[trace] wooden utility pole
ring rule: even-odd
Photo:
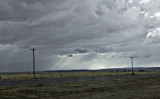
[[[35,58],[34,51],[37,49],[33,48],[29,50],[32,50],[33,54],[33,74],[35,80]]]
[[[133,61],[134,57],[129,57],[131,58],[132,70],[132,75],[134,75],[133,66]]]

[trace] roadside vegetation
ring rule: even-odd
[[[148,78],[139,78],[125,79],[121,79],[109,80],[99,81],[71,82],[60,83],[48,84],[27,85],[23,86],[6,86],[0,87],[0,99],[160,99],[160,77],[152,77]]]
[[[36,73],[36,79],[40,79],[53,78],[64,78],[79,77],[90,77],[101,76],[105,76],[120,75],[129,75],[132,73],[129,71],[118,71],[114,72],[104,71],[94,71],[88,72],[89,71],[85,72],[50,72]],[[20,80],[29,79],[33,79],[33,74],[31,73],[13,73],[15,74],[11,73],[13,74],[0,74],[0,80]],[[152,74],[160,74],[160,71],[136,71],[135,74],[139,75]]]

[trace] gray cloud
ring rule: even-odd
[[[32,65],[31,53],[30,48],[35,47],[37,48],[36,54],[37,56],[36,60],[37,62],[37,70],[58,69],[80,69],[78,68],[87,69],[110,68],[118,66],[123,67],[129,66],[129,62],[128,57],[133,55],[137,56],[137,64],[141,64],[141,66],[154,66],[154,64],[158,64],[159,35],[160,5],[160,0],[153,0],[148,2],[144,0],[91,0],[93,1],[87,0],[82,1],[70,0],[4,0],[0,0],[0,58],[3,62],[1,63],[0,70],[1,72],[6,71],[31,71]],[[117,61],[115,64],[115,60]]]
[[[73,51],[80,53],[86,53],[89,52],[85,49],[76,49]]]

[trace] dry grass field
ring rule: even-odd
[[[71,82],[60,83],[50,84],[40,84],[34,85],[16,86],[0,87],[0,99],[160,99],[160,78],[158,77],[151,77],[149,78],[139,78],[127,79],[123,79],[109,80],[99,81]]]
[[[100,76],[104,76],[119,75],[129,75],[132,73],[130,72],[117,72],[101,71],[95,71],[91,72],[48,72],[40,73],[36,73],[36,77],[37,79],[52,78],[59,78],[74,77],[89,77]],[[18,80],[29,79],[33,79],[33,74],[31,73],[16,73],[12,74],[0,74],[0,80]],[[160,71],[147,71],[149,72],[145,71],[147,72],[135,72],[135,74],[143,75],[144,74],[160,74]]]

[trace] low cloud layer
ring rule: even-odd
[[[82,0],[79,1],[75,0],[9,0],[0,0],[0,58],[1,62],[0,67],[0,72],[30,71],[32,71],[32,53],[30,49],[34,47],[37,49],[35,53],[36,55],[36,70],[48,70],[71,69],[97,69],[119,67],[130,67],[130,61],[129,57],[134,55],[135,59],[135,66],[139,67],[150,66],[160,66],[159,57],[160,55],[158,51],[160,47],[160,0]]]

